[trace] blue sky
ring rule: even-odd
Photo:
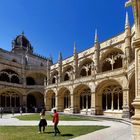
[[[0,0],[0,48],[2,48],[11,51],[11,41],[24,30],[25,35],[30,41],[34,49],[34,52],[42,55],[47,57],[51,54],[55,63],[58,58],[58,54],[61,50],[63,58],[70,57],[73,53],[73,45],[75,41],[77,45],[77,51],[80,52],[92,46],[94,42],[94,32],[97,27],[99,40],[101,42],[119,33],[124,31],[125,17],[126,10],[129,14],[129,18],[131,26],[133,25],[133,19],[131,6],[130,8],[125,8],[124,5],[127,0],[67,0]]]

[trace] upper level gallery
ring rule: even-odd
[[[133,41],[135,38],[135,25],[131,28],[129,24],[128,15],[126,12],[126,16],[124,32],[117,35],[101,43],[98,40],[98,35],[96,30],[95,35],[94,45],[90,48],[82,52],[78,53],[76,50],[76,44],[74,44],[74,49],[73,56],[69,57],[64,60],[62,59],[62,55],[60,52],[59,56],[58,61],[55,65],[48,66],[47,73],[47,82],[46,84],[48,88],[57,84],[61,85],[61,83],[65,83],[67,84],[72,82],[70,81],[75,81],[81,79],[88,79],[92,80],[96,77],[97,80],[99,76],[100,77],[105,78],[107,74],[108,75],[112,75],[112,76],[117,74],[126,73],[132,69],[134,69],[134,64],[133,66],[135,55],[134,50]]]

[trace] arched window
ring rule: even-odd
[[[64,77],[64,81],[66,81],[70,80],[68,73],[66,73]]]
[[[64,109],[67,108],[71,107],[70,106],[70,94],[68,93],[64,95]]]
[[[72,79],[71,78],[73,77],[73,67],[71,65],[67,65],[67,66],[63,68],[63,73],[62,71],[63,75],[63,81],[67,81]]]
[[[51,108],[54,108],[55,106],[55,96],[54,94],[51,98]]]
[[[103,59],[102,68],[102,72],[108,71],[111,70],[117,69],[122,67],[123,53],[119,50],[114,51],[116,50],[112,51],[111,53],[107,54],[104,60]]]
[[[18,74],[12,70],[8,69],[4,69],[6,70],[2,70],[0,73],[0,81],[2,81],[14,83],[18,83],[18,85],[20,81],[19,78]]]
[[[117,58],[114,64],[114,67],[113,68],[115,69],[123,67],[122,66],[122,58],[120,57],[118,58]]]
[[[80,109],[87,109],[91,108],[91,94],[89,89],[87,89],[83,91],[80,95]]]
[[[56,77],[53,77],[52,82],[52,84],[55,84],[56,82]]]
[[[91,74],[91,66],[92,68],[94,63],[92,59],[88,58],[85,59],[80,63],[79,68],[80,74],[79,72],[80,76],[84,77],[82,76],[90,76]]]
[[[87,76],[86,71],[85,67],[84,69],[83,67],[80,73],[80,76],[84,77],[82,76]]]
[[[102,70],[103,72],[108,71],[112,69],[110,62],[106,61],[108,62],[104,62],[102,68]]]
[[[26,80],[26,84],[29,85],[35,85],[35,80],[31,77],[27,77]]]
[[[18,84],[19,83],[19,79],[17,75],[13,75],[11,78],[11,83],[17,83]]]
[[[102,109],[105,110],[121,110],[122,108],[123,103],[122,92],[122,88],[118,86],[110,86],[106,87],[103,91],[102,96]]]
[[[57,80],[58,76],[58,72],[59,71],[55,70],[51,73],[51,83],[53,84],[57,83],[57,82],[58,78]]]
[[[1,73],[0,76],[0,81],[10,82],[10,79],[7,73]]]
[[[1,105],[0,106],[5,107],[19,107],[20,105],[20,96],[14,92],[10,92],[8,91],[6,92],[1,94],[0,97]]]

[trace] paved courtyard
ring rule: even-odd
[[[66,125],[70,126],[79,125],[94,125],[111,126],[108,128],[104,129],[87,134],[76,138],[70,139],[73,140],[131,140],[131,123],[124,121],[118,121],[106,120],[102,120],[100,121],[60,121],[59,125]],[[19,120],[16,118],[11,118],[14,116],[10,114],[8,115],[3,115],[2,119],[1,117],[0,120],[0,126],[37,126],[39,121],[23,121]],[[52,121],[47,121],[48,123],[48,125],[53,125]],[[15,114],[15,116],[17,115],[21,115],[19,114]]]

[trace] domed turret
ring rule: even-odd
[[[22,34],[17,36],[12,42],[12,51],[15,52],[23,52],[27,51],[29,53],[33,53],[33,48],[30,43],[29,41],[25,36],[23,32],[22,33]]]

